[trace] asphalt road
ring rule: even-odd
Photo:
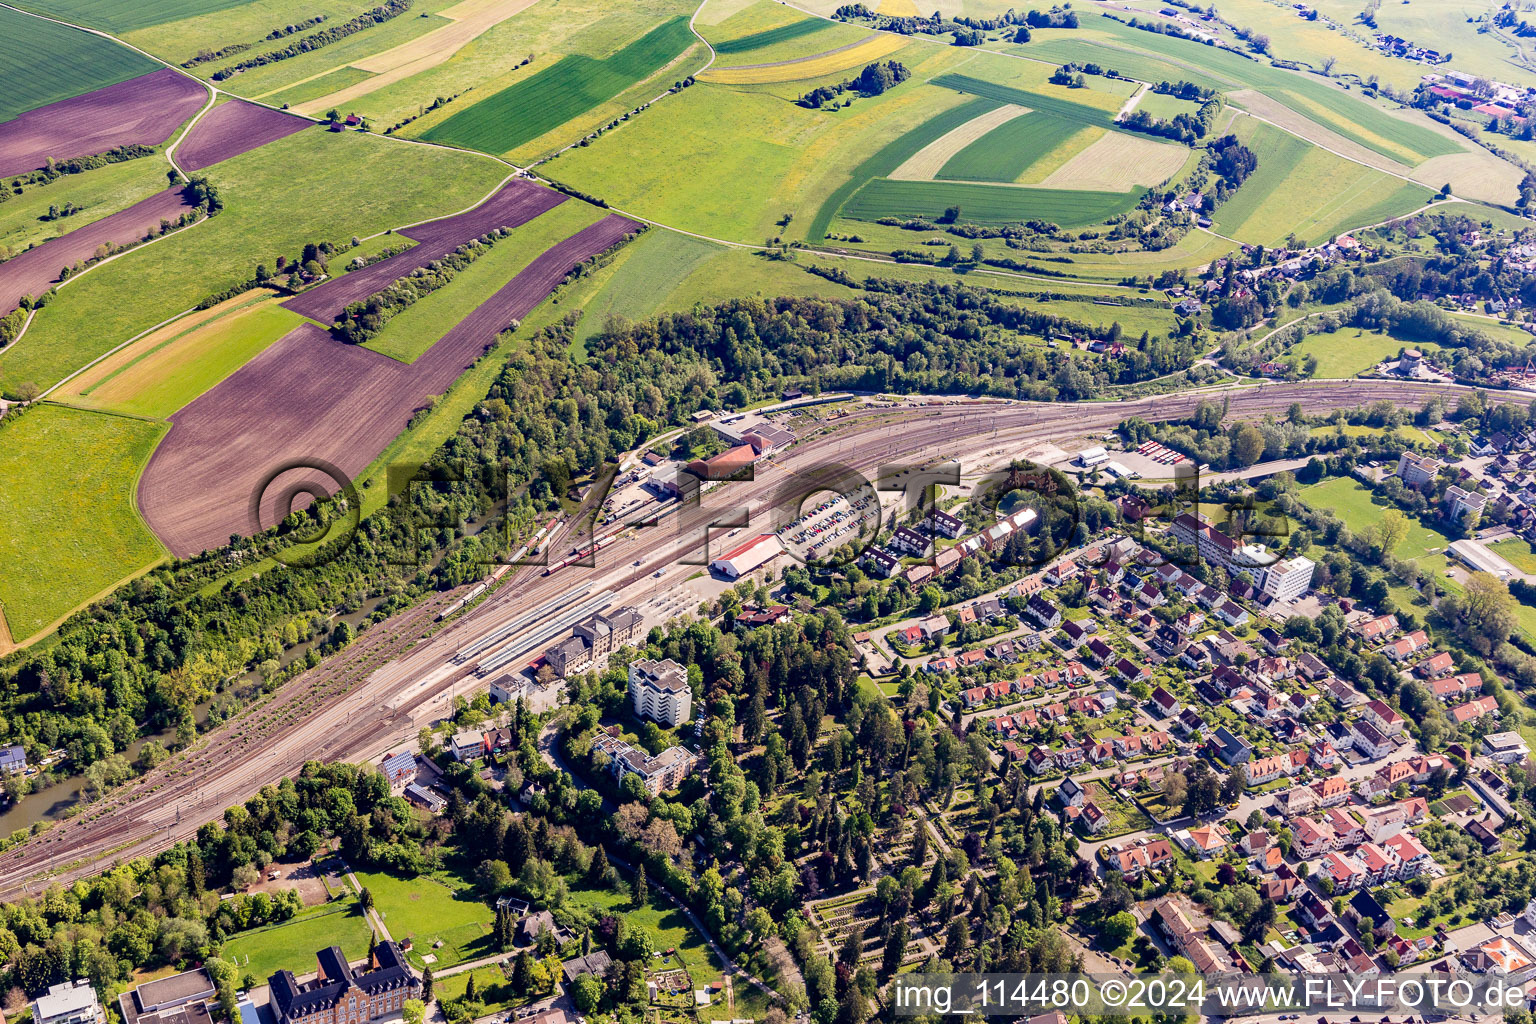
[[[1185,393],[1132,401],[1097,403],[1025,403],[955,400],[945,404],[854,411],[760,465],[753,481],[728,484],[709,492],[704,505],[685,508],[657,527],[628,531],[590,568],[572,568],[548,577],[531,567],[509,571],[494,592],[468,613],[445,624],[433,624],[436,611],[463,592],[446,593],[365,631],[352,646],[202,737],[195,746],[64,822],[0,855],[0,899],[38,893],[50,882],[68,882],[183,840],[267,784],[294,774],[309,759],[365,761],[401,747],[421,726],[445,715],[453,695],[474,687],[473,664],[455,665],[451,658],[462,646],[585,584],[618,590],[681,562],[700,566],[724,550],[718,535],[707,553],[701,539],[726,506],[746,507],[768,529],[768,512],[783,507],[832,463],[876,477],[881,466],[963,459],[980,445],[1068,441],[1108,430],[1132,415],[1152,421],[1182,418],[1206,395]],[[1299,401],[1313,414],[1389,398],[1408,406],[1465,389],[1405,381],[1347,381],[1268,385],[1220,391],[1235,418],[1280,414]]]

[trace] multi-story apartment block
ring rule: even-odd
[[[691,715],[691,693],[685,668],[670,659],[659,662],[647,659],[640,659],[630,664],[628,688],[634,711],[638,717],[649,718],[673,727],[687,722]]]

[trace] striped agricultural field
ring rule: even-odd
[[[1190,150],[1184,146],[1159,142],[1150,138],[1109,131],[1042,181],[1043,187],[1097,191],[1121,191],[1138,186],[1158,185],[1178,173],[1190,156]]]
[[[1042,219],[1070,228],[1098,223],[1134,207],[1144,191],[1110,192],[1047,189],[977,183],[926,181],[899,181],[875,177],[842,206],[842,216],[854,220],[877,221],[883,217],[937,219],[950,207],[959,207],[961,221],[983,224],[1000,224]]]
[[[1027,116],[1009,121],[954,154],[934,177],[947,180],[1013,183],[1020,180],[1028,170],[1078,133],[1090,127],[1072,119],[1035,112]]]
[[[1030,112],[1027,108],[1009,104],[989,111],[954,129],[915,153],[889,174],[890,178],[901,180],[932,180],[955,155],[982,139],[995,129]]]
[[[465,46],[493,27],[531,6],[536,0],[463,0],[438,13],[451,22],[402,44],[355,62],[349,67],[373,76],[346,85],[341,89],[300,104],[295,110],[313,116],[332,108],[344,108],[363,96],[444,63]]]
[[[698,80],[718,84],[733,85],[764,84],[812,79],[847,71],[883,58],[905,47],[909,41],[900,36],[887,33],[877,33],[855,44],[794,60],[762,65],[711,69],[700,74]]]

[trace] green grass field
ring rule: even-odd
[[[357,872],[358,881],[374,896],[376,910],[395,939],[411,936],[414,941],[413,956],[418,957],[425,952],[435,952],[439,968],[495,952],[487,946],[490,926],[494,919],[494,910],[474,896],[473,890],[466,888],[462,897],[440,882],[428,877],[403,879],[377,872]],[[440,940],[444,945],[433,950],[433,944]]]
[[[158,156],[149,156],[100,168],[80,174],[60,176],[46,185],[28,187],[21,196],[11,195],[9,201],[0,205],[0,250],[7,248],[17,251],[80,228],[119,211],[164,189],[168,164]],[[56,221],[40,220],[54,204],[62,208],[72,203],[80,212]]]
[[[0,490],[0,600],[13,640],[23,641],[89,599],[165,556],[163,549],[136,512],[134,492],[141,469],[166,429],[166,424],[44,405],[0,428],[0,478],[7,482]]]
[[[256,265],[284,252],[292,258],[306,242],[328,239],[346,244],[353,235],[366,237],[394,226],[454,212],[481,200],[505,176],[505,168],[484,158],[443,148],[407,145],[358,133],[300,132],[214,166],[208,173],[221,189],[226,208],[210,220],[141,248],[75,279],[37,316],[25,337],[8,352],[0,370],[0,386],[11,387],[30,380],[45,388],[124,341],[196,305],[205,296],[250,278]]]
[[[1138,101],[1136,109],[1160,118],[1171,119],[1181,113],[1196,114],[1201,104],[1173,96],[1149,91]]]
[[[1527,541],[1517,536],[1490,543],[1490,549],[1522,572],[1536,575],[1536,549]]]
[[[1356,534],[1367,532],[1387,505],[1375,501],[1372,492],[1354,478],[1336,477],[1300,488],[1299,498],[1313,509],[1329,509]],[[1409,515],[1409,531],[1394,553],[1400,559],[1417,561],[1421,567],[1442,573],[1447,564],[1444,552],[1450,541],[1444,534]]]
[[[1099,127],[1111,128],[1115,125],[1113,112],[1040,92],[1023,90],[963,74],[946,74],[933,79],[933,85],[993,100],[999,103],[1010,103],[1029,108],[1036,112]]]
[[[74,397],[66,400],[71,404],[157,419],[168,418],[224,379],[290,331],[304,323],[304,318],[269,301],[218,320],[210,329],[197,332],[196,345],[178,345],[174,337],[120,367]],[[63,401],[65,390],[75,385],[75,380],[55,394]]]
[[[267,102],[280,106],[294,106],[324,97],[373,77],[372,73],[351,67],[341,67],[312,79],[276,92],[267,98]]]
[[[835,23],[817,18],[803,18],[774,28],[716,42],[704,33],[718,55],[731,55],[766,49],[784,43],[820,33],[834,27]],[[814,43],[806,42],[806,52],[815,52]]]
[[[1409,213],[1432,198],[1432,191],[1338,156],[1268,124],[1244,116],[1238,120],[1237,132],[1258,158],[1258,166],[1233,197],[1219,207],[1213,217],[1218,231],[1243,241],[1270,245],[1280,242],[1293,232],[1308,244],[1326,241],[1331,235]]]
[[[677,17],[666,22],[611,56],[600,60],[582,55],[568,55],[552,66],[454,114],[422,135],[424,139],[503,154],[552,130],[610,98],[669,63],[695,41],[685,18]]]
[[[1460,145],[1427,127],[1398,119],[1364,98],[1337,88],[1315,75],[1284,70],[1222,49],[1179,38],[1135,29],[1105,16],[1084,19],[1082,27],[1069,33],[1042,31],[1016,52],[1052,60],[1094,61],[1149,81],[1184,79],[1222,90],[1255,89],[1296,112],[1380,154],[1412,166],[1428,158],[1461,151]]]
[[[286,969],[301,977],[315,972],[315,952],[336,944],[349,959],[360,959],[368,954],[371,937],[370,927],[354,897],[305,910],[289,921],[236,935],[224,944],[220,956],[236,964],[241,974],[250,973],[263,980],[278,970]]]
[[[1097,223],[1134,207],[1143,190],[1120,193],[940,182],[906,181],[876,178],[859,190],[844,208],[844,215],[855,220],[876,220],[885,216],[939,218],[950,206],[959,206],[961,221],[985,224],[995,224],[1036,219],[1048,220],[1068,228]]]
[[[160,66],[142,55],[99,36],[0,7],[0,67],[4,74],[5,89],[0,89],[0,122],[7,121],[26,111],[155,71]],[[60,153],[60,158],[86,154]]]
[[[950,158],[935,176],[939,179],[1011,183],[1020,180],[1029,169],[1076,133],[1083,125],[1077,121],[1047,114],[1031,113],[1006,122],[970,144]]]
[[[909,158],[942,136],[1000,105],[997,101],[978,97],[939,113],[893,140],[858,164],[848,177],[820,206],[807,233],[808,240],[815,242],[823,239],[832,220],[859,189],[872,179],[882,177],[892,172]]]
[[[71,22],[106,29],[116,34],[203,14],[222,11],[242,6],[251,0],[135,0],[131,4],[118,0],[27,0],[19,6]]]
[[[603,327],[610,316],[640,319],[650,315],[667,303],[668,296],[701,264],[726,250],[717,244],[663,229],[653,229],[626,248],[620,256],[621,264],[594,295],[582,303],[583,315],[573,340],[578,348]]]
[[[462,271],[449,284],[425,296],[390,321],[365,347],[404,362],[413,362],[462,319],[466,317],[548,248],[603,217],[601,208],[576,200],[569,200],[516,229]]]
[[[1367,370],[1384,360],[1396,356],[1403,347],[1418,347],[1433,352],[1434,348],[1414,340],[1357,328],[1346,328],[1331,334],[1313,334],[1291,349],[1289,354],[1299,360],[1314,355],[1318,364],[1316,378],[1348,378]]]

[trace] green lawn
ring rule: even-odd
[[[467,887],[460,893],[429,877],[402,879],[379,872],[356,872],[358,880],[374,897],[375,909],[394,938],[398,940],[408,936],[413,938],[412,958],[431,953],[437,956],[435,967],[447,966],[492,953],[488,939],[495,912]],[[439,948],[433,948],[438,941],[444,944]]]
[[[1304,503],[1316,509],[1330,509],[1357,535],[1368,531],[1386,506],[1372,500],[1374,495],[1363,485],[1351,477],[1335,477],[1301,488],[1299,496]],[[1409,515],[1407,535],[1394,552],[1397,558],[1413,561],[1441,578],[1439,583],[1455,588],[1454,584],[1442,577],[1450,564],[1444,552],[1451,541],[1442,532]],[[1410,588],[1398,586],[1393,588],[1394,598],[1400,602],[1416,603],[1422,599]]]
[[[695,40],[684,17],[670,19],[610,57],[598,59],[578,54],[566,56],[555,64],[456,113],[424,133],[422,138],[499,154],[506,153],[553,130],[655,72],[686,50]]]
[[[327,240],[345,243],[354,235],[367,237],[393,226],[451,213],[478,202],[505,176],[505,168],[481,157],[448,149],[408,145],[363,134],[308,131],[295,134],[209,168],[208,175],[221,188],[225,210],[207,221],[133,251],[70,282],[36,318],[26,336],[8,352],[0,372],[0,388],[11,390],[26,380],[46,387],[126,340],[196,305],[203,297],[251,277],[256,265],[283,253],[293,259],[305,242]]]
[[[843,212],[849,219],[874,221],[886,217],[938,219],[950,207],[958,205],[962,222],[997,224],[1038,219],[1047,220],[1068,228],[1098,223],[1134,207],[1144,191],[1102,192],[930,181],[911,181],[877,178],[865,185],[846,205]]]
[[[157,155],[109,165],[80,174],[60,176],[48,184],[27,187],[21,196],[12,194],[0,207],[0,250],[7,248],[19,252],[30,246],[78,229],[119,211],[164,189],[168,164]],[[55,221],[42,220],[52,206],[63,207],[72,203],[79,212]]]
[[[302,912],[290,921],[237,935],[224,944],[220,955],[236,964],[242,974],[249,973],[264,981],[271,974],[283,968],[300,976],[313,973],[316,968],[315,953],[329,946],[338,945],[349,959],[359,959],[367,955],[370,946],[371,930],[355,899],[349,898]]]
[[[605,210],[578,200],[569,200],[514,230],[508,237],[498,240],[487,252],[457,274],[451,283],[425,296],[391,320],[382,331],[365,346],[403,362],[412,362],[552,245],[602,218]]]
[[[1494,542],[1489,545],[1490,549],[1521,571],[1527,573],[1536,573],[1536,549],[1526,540],[1515,536]]]
[[[1050,156],[1051,151],[1077,133],[1084,125],[1077,120],[1040,113],[1030,113],[1006,122],[970,144],[950,158],[935,176],[939,179],[1012,183],[1021,179],[1031,166]]]
[[[1308,356],[1317,358],[1316,378],[1347,378],[1370,369],[1386,359],[1396,357],[1404,347],[1418,347],[1422,350],[1427,347],[1413,340],[1385,333],[1356,328],[1345,328],[1336,332],[1310,335],[1287,353],[1296,359],[1298,364]],[[1427,346],[1431,352],[1435,346]]]
[[[1138,101],[1136,109],[1166,120],[1171,119],[1181,113],[1196,114],[1201,104],[1169,95],[1149,91]]]
[[[0,549],[0,601],[13,640],[25,640],[77,606],[164,557],[164,550],[135,510],[135,489],[140,471],[167,427],[162,423],[42,405],[0,428]]]
[[[142,55],[102,37],[0,7],[0,67],[3,71],[5,88],[0,90],[0,122],[7,121],[26,111],[158,70],[158,65]],[[85,155],[61,152],[60,157]]]

